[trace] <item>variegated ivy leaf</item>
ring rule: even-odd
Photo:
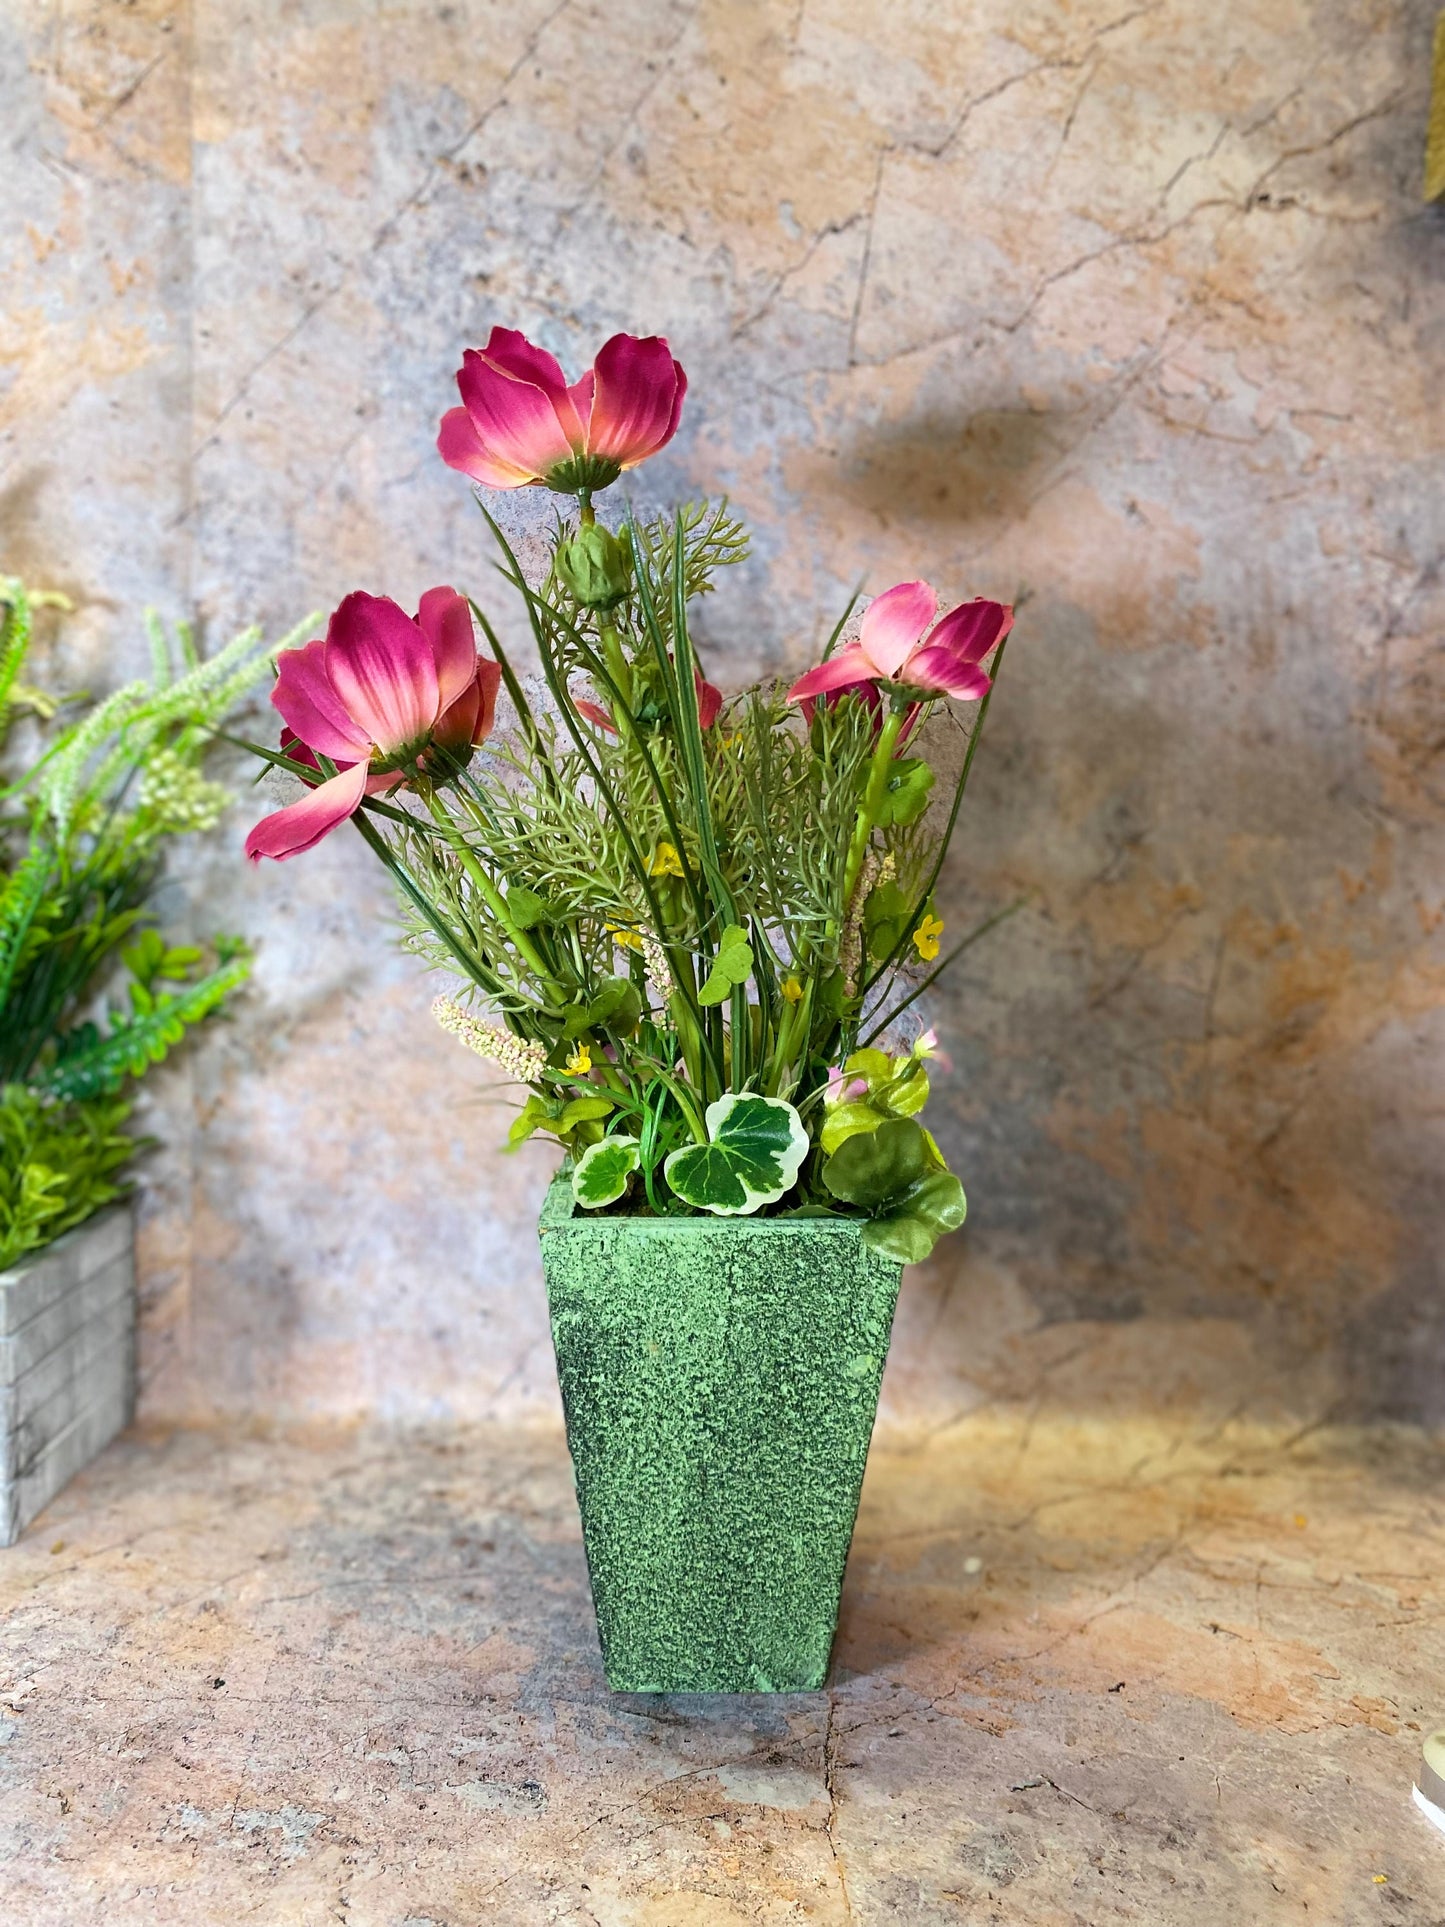
[[[710,1142],[672,1151],[664,1165],[667,1181],[678,1197],[695,1208],[719,1215],[748,1215],[777,1200],[792,1186],[809,1147],[808,1135],[795,1109],[787,1102],[750,1093],[727,1093],[708,1107],[704,1117]]]
[[[583,1208],[596,1209],[614,1202],[622,1196],[633,1173],[639,1166],[639,1145],[635,1136],[618,1135],[605,1137],[599,1142],[588,1147],[574,1167],[572,1178],[574,1197]]]

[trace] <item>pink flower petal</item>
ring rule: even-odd
[[[441,421],[436,446],[446,465],[470,476],[484,486],[501,489],[517,488],[534,482],[538,479],[531,471],[501,460],[485,448],[465,408],[457,407],[446,412]]]
[[[387,756],[425,739],[435,722],[439,704],[438,675],[432,647],[420,629],[391,599],[355,592],[342,601],[329,623],[325,662],[330,683],[359,730]]]
[[[935,615],[938,597],[929,585],[919,580],[897,585],[876,598],[865,612],[861,624],[859,645],[880,676],[893,678]]]
[[[573,389],[569,389],[560,365],[550,353],[532,343],[519,331],[494,326],[482,354],[483,359],[513,380],[530,383],[545,394],[552,406],[562,432],[574,450],[583,447],[585,411],[579,411]]]
[[[991,688],[991,679],[975,664],[959,661],[952,650],[929,643],[922,646],[909,658],[902,677],[911,686],[940,692],[961,700],[977,700]]]
[[[499,468],[513,471],[521,478],[540,480],[551,467],[570,458],[575,449],[548,394],[530,381],[508,375],[475,350],[466,350],[457,377],[459,392],[486,460]]]
[[[788,700],[802,702],[830,692],[870,682],[880,673],[864,653],[859,642],[848,645],[798,679],[788,692]]]
[[[584,430],[584,445],[586,445],[586,436],[590,431],[590,422],[595,386],[595,371],[589,368],[586,372],[567,392]]]
[[[959,605],[940,620],[930,632],[923,646],[928,649],[947,648],[959,664],[977,664],[1012,627],[1014,616],[1012,608],[987,599],[978,599]]]
[[[703,679],[700,672],[695,668],[694,673],[699,722],[702,729],[712,728],[723,705],[723,698],[720,690]]]
[[[616,726],[609,712],[601,706],[587,699],[573,698],[574,706],[583,717],[594,725],[614,734],[618,734]]]
[[[270,699],[295,738],[313,750],[338,763],[364,762],[369,757],[371,740],[354,720],[331,682],[326,669],[326,643],[317,639],[298,649],[284,650],[277,659],[277,677]]]
[[[264,857],[283,860],[310,849],[356,812],[368,787],[366,763],[360,761],[317,786],[296,802],[263,819],[248,834],[244,853],[254,863]]]
[[[470,606],[465,598],[449,587],[437,587],[425,592],[421,598],[416,621],[432,647],[437,673],[439,710],[443,712],[473,683],[478,656]]]
[[[616,460],[624,469],[633,467],[662,448],[676,431],[687,380],[663,337],[636,338],[619,333],[603,345],[594,363],[595,387],[587,437],[588,452]]]
[[[468,757],[490,734],[494,725],[497,695],[501,679],[501,666],[487,658],[476,657],[474,675],[465,688],[439,716],[432,740],[451,756],[457,758]]]

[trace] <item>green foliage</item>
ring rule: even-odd
[[[0,1084],[5,1090],[0,1138],[0,1238],[14,1254],[44,1244],[117,1194],[115,1175],[136,1147],[121,1128],[128,1110],[123,1087],[166,1057],[192,1028],[221,1007],[250,973],[249,953],[238,939],[218,938],[209,946],[171,944],[151,923],[147,905],[162,873],[167,838],[212,827],[231,798],[201,767],[219,725],[268,670],[272,658],[252,629],[204,660],[184,625],[170,639],[154,616],[147,618],[153,676],[127,685],[57,729],[28,767],[7,770],[0,824]],[[0,751],[22,707],[46,724],[70,705],[20,683],[37,606],[64,599],[35,596],[13,578],[0,577]]]
[[[923,1057],[916,1050],[891,1058],[879,1049],[866,1048],[852,1053],[842,1068],[842,1101],[828,1104],[818,1140],[825,1154],[835,1152],[853,1136],[873,1133],[889,1119],[914,1116],[927,1103],[930,1087]]]
[[[579,1204],[588,1209],[595,1209],[614,1203],[623,1196],[640,1161],[638,1140],[633,1136],[619,1135],[606,1137],[584,1150],[574,1169],[572,1181],[574,1194]]]
[[[0,1091],[0,1271],[50,1242],[122,1194],[117,1177],[138,1146],[123,1129],[130,1107],[124,1098],[110,1097],[83,1103],[58,1103],[14,1084]]]
[[[602,526],[588,507],[559,523],[540,589],[489,515],[501,569],[529,619],[543,684],[524,687],[485,608],[471,604],[500,669],[511,708],[472,764],[440,776],[419,765],[388,798],[367,798],[353,822],[397,882],[410,948],[456,975],[520,1045],[502,1044],[497,1060],[528,1071],[529,1094],[508,1143],[549,1135],[580,1159],[608,1137],[636,1136],[640,1183],[618,1194],[614,1208],[658,1214],[829,1209],[818,1195],[822,1162],[848,1140],[922,1108],[930,1087],[919,1053],[873,1052],[845,1106],[827,1101],[834,1075],[928,984],[922,968],[941,954],[933,895],[989,700],[971,709],[959,779],[946,799],[923,749],[928,725],[966,729],[941,700],[908,717],[910,755],[898,751],[912,697],[881,684],[871,702],[849,692],[816,704],[807,720],[782,686],[766,684],[717,702],[695,637],[695,605],[746,552],[746,535],[726,502]],[[605,1117],[568,1113],[583,1078],[609,1102]],[[757,1143],[742,1134],[743,1117],[756,1120]],[[851,602],[827,646],[841,641]]]
[[[882,792],[882,799],[876,819],[879,826],[905,828],[917,822],[927,809],[935,780],[934,770],[922,758],[899,758],[893,762]]]
[[[724,1003],[733,989],[746,983],[753,973],[754,955],[743,927],[733,924],[722,931],[707,979],[698,992],[698,1003],[705,1006]]]
[[[963,1225],[967,1206],[960,1182],[944,1168],[928,1133],[912,1119],[896,1117],[882,1120],[872,1131],[848,1136],[826,1161],[821,1172],[824,1186],[841,1202],[863,1208],[870,1220],[863,1233],[865,1244],[900,1264],[926,1260],[938,1237]]]
[[[810,1147],[808,1135],[794,1107],[783,1100],[750,1094],[727,1094],[708,1107],[706,1114],[708,1141],[671,1152],[665,1163],[666,1179],[680,1199],[698,1209],[721,1215],[750,1215],[766,1204],[775,1202],[794,1184],[800,1166]]]

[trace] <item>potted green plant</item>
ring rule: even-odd
[[[385,597],[348,595],[320,640],[281,655],[272,699],[285,725],[279,750],[258,752],[299,779],[301,795],[250,832],[250,857],[291,858],[349,820],[396,879],[413,949],[462,981],[433,1007],[440,1024],[526,1090],[509,1141],[550,1136],[566,1157],[540,1220],[552,1328],[607,1678],[620,1691],[800,1690],[823,1681],[902,1268],[964,1219],[964,1192],[925,1125],[932,1033],[907,1034],[909,1008],[946,965],[934,896],[1013,613],[997,601],[968,601],[942,616],[927,584],[908,581],[841,615],[821,661],[789,689],[759,685],[727,699],[704,675],[692,634],[695,603],[747,552],[744,531],[725,503],[603,524],[594,498],[674,434],[687,384],[664,340],[615,336],[571,387],[551,355],[500,327],[464,364],[438,442],[443,459],[485,488],[548,487],[575,505],[559,516],[545,576],[531,581],[486,505],[503,575],[527,611],[546,694],[530,700],[484,607],[445,586],[424,594],[414,618]],[[973,707],[962,771],[946,799],[917,743],[927,713],[950,701]]]
[[[249,956],[240,939],[218,937],[208,946],[172,943],[160,933],[150,907],[170,838],[211,829],[231,797],[201,768],[216,726],[263,676],[270,658],[252,629],[204,661],[184,626],[173,643],[151,617],[153,672],[72,718],[72,707],[24,681],[34,607],[65,599],[29,594],[18,579],[0,579],[0,957],[0,1544],[10,1544],[33,1515],[130,1420],[134,1399],[135,1288],[127,1170],[140,1145],[127,1129],[134,1083],[232,995],[249,974]],[[16,752],[14,727],[24,719],[32,732],[23,759]]]

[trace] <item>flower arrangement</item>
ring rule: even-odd
[[[251,830],[248,856],[290,859],[350,820],[395,878],[413,949],[462,981],[433,1007],[440,1026],[527,1090],[508,1142],[549,1135],[567,1152],[577,1205],[598,1212],[843,1215],[866,1218],[865,1242],[899,1263],[919,1259],[964,1218],[964,1192],[919,1116],[929,1097],[930,1031],[884,1049],[887,1032],[981,928],[940,959],[943,926],[933,898],[1014,614],[997,601],[968,601],[942,616],[928,584],[906,581],[873,599],[845,643],[857,598],[846,607],[819,662],[788,689],[762,684],[727,699],[702,671],[692,631],[693,606],[748,549],[728,504],[691,503],[671,517],[598,519],[595,498],[673,437],[687,382],[665,339],[613,336],[577,383],[521,333],[496,327],[483,350],[467,350],[437,443],[444,462],[475,480],[506,578],[528,615],[544,683],[529,696],[482,605],[447,586],[428,590],[413,617],[383,596],[348,594],[321,639],[281,654],[272,700],[284,725],[279,749],[257,752],[302,783],[303,794]],[[479,490],[543,486],[563,498],[544,580],[530,581]],[[974,706],[960,774],[946,805],[915,742],[921,722],[942,702]]]
[[[0,744],[8,766],[0,783],[0,1270],[51,1242],[121,1194],[124,1169],[140,1147],[126,1129],[134,1083],[231,997],[250,975],[249,951],[242,939],[218,935],[208,947],[169,941],[156,926],[151,904],[171,838],[213,828],[232,798],[203,768],[219,725],[264,676],[272,658],[252,628],[204,660],[184,624],[173,641],[150,616],[152,675],[122,687],[67,723],[70,702],[24,681],[35,607],[71,605],[61,595],[30,591],[17,579],[0,576]],[[26,756],[12,756],[11,730],[22,718],[40,734]]]

